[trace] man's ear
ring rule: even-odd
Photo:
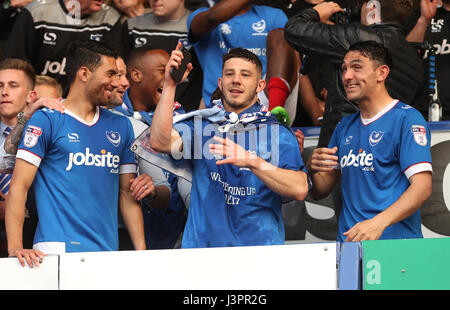
[[[264,79],[260,79],[258,82],[257,89],[258,94],[261,91],[265,89],[266,85],[266,81]]]
[[[27,96],[27,104],[33,103],[36,99],[37,94],[35,90],[31,90],[31,92],[30,90]]]
[[[390,70],[389,66],[385,65],[381,65],[381,66],[377,68],[377,82],[384,82],[387,78],[389,74]]]
[[[218,79],[218,86],[221,91],[223,91],[222,83],[222,79],[220,76]]]
[[[131,80],[135,82],[140,83],[142,80],[143,75],[142,72],[135,68],[131,68],[130,71],[130,76]]]
[[[92,72],[86,67],[82,67],[78,70],[77,74],[77,78],[81,80],[82,82],[86,83],[89,79],[91,75]]]

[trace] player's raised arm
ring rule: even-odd
[[[172,77],[170,73],[170,67],[179,68],[183,58],[182,52],[180,51],[182,44],[178,43],[176,49],[172,52],[171,57],[166,67],[164,87],[162,93],[160,101],[157,105],[152,122],[150,144],[153,149],[159,152],[169,154],[176,142],[180,141],[180,136],[173,128],[173,105],[175,98],[175,92],[178,84]],[[179,83],[185,80],[187,76],[192,69],[192,64],[188,63],[187,69]],[[181,145],[179,151],[182,147]]]

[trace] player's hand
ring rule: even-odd
[[[171,56],[166,66],[165,73],[165,83],[169,83],[173,85],[177,85],[177,84],[173,79],[170,74],[170,68],[174,66],[177,70],[180,65],[182,61],[183,57],[183,53],[181,51],[182,43],[180,42],[179,41],[175,49],[175,50],[172,51]],[[193,68],[192,64],[188,62],[186,70],[179,84],[183,83]]]
[[[421,16],[420,17],[424,19],[427,23],[430,23],[432,19],[435,15],[437,10],[437,6],[438,0],[421,0],[420,5],[421,12]]]
[[[352,242],[368,240],[378,240],[381,236],[386,227],[382,221],[379,217],[374,217],[374,218],[360,222],[356,224],[350,229],[342,234],[347,237],[345,241],[352,241]]]
[[[329,20],[331,16],[338,12],[340,12],[344,11],[337,3],[333,2],[323,2],[313,7],[318,13],[320,18],[320,22],[323,23],[333,25],[334,23]]]
[[[38,267],[43,260],[44,256],[46,256],[47,255],[38,250],[34,249],[26,249],[20,248],[18,249],[14,249],[14,250],[10,252],[9,257],[17,257],[22,267],[25,267],[25,260],[31,269],[34,266]]]
[[[33,114],[36,111],[42,107],[45,107],[51,109],[56,110],[62,113],[64,113],[65,108],[60,99],[53,98],[47,97],[42,97],[27,106],[24,111],[24,116],[29,119]]]
[[[296,129],[298,130],[294,132],[296,133],[294,133],[297,139],[298,145],[299,143],[300,152],[303,153],[304,145],[304,135],[302,131],[298,129]]]
[[[144,173],[140,175],[136,178],[134,178],[130,179],[130,191],[135,200],[141,200],[148,195],[155,196],[156,194],[156,189],[153,183],[152,178],[152,177]]]
[[[252,162],[258,159],[256,154],[248,151],[239,145],[228,139],[228,138],[224,139],[220,137],[216,136],[213,139],[217,142],[209,145],[210,152],[213,154],[218,155],[225,157],[224,159],[216,161],[217,165],[231,164],[240,167],[247,167],[251,166]]]
[[[337,151],[337,146],[332,149],[326,148],[316,148],[313,152],[309,161],[309,170],[312,172],[329,171],[333,171],[334,167],[338,165],[338,157],[335,155]]]

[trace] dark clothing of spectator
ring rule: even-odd
[[[400,100],[414,107],[419,106],[418,102],[422,88],[424,72],[422,62],[415,48],[405,40],[405,35],[397,23],[380,23],[367,26],[357,23],[330,25],[321,23],[317,11],[311,8],[302,11],[294,17],[290,18],[285,28],[285,38],[298,51],[305,54],[315,54],[334,65],[334,69],[330,77],[328,91],[320,137],[318,146],[323,147],[327,146],[336,125],[344,115],[355,113],[358,109],[356,104],[348,100],[342,84],[342,76],[341,63],[349,47],[356,42],[371,40],[384,44],[390,52],[393,60],[393,67],[386,82],[390,96]]]
[[[53,77],[62,85],[66,93],[69,85],[66,85],[66,74],[65,70],[67,49],[70,42],[85,40],[95,40],[105,42],[118,51],[120,46],[120,14],[111,7],[104,5],[101,10],[86,16],[77,17],[70,14],[63,0],[48,0],[44,2],[34,1],[21,10],[14,25],[3,52],[2,58],[19,58],[29,61],[35,68],[37,74]]]

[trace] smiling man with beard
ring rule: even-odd
[[[71,87],[64,103],[65,109],[64,114],[46,109],[36,112],[27,124],[21,144],[17,153],[17,158],[6,209],[6,224],[9,255],[18,257],[21,264],[37,265],[44,254],[54,254],[71,252],[118,250],[118,205],[135,249],[145,249],[142,212],[129,187],[130,181],[135,177],[136,165],[134,155],[129,148],[135,137],[129,120],[100,107],[107,104],[114,90],[118,85],[116,60],[117,54],[107,46],[99,42],[88,41],[74,44],[68,57],[67,72]],[[22,248],[22,228],[24,213],[24,204],[28,188],[34,183],[39,221],[32,250]],[[151,189],[150,184],[139,194],[146,195]]]
[[[392,59],[387,49],[381,44],[374,41],[365,41],[351,45],[342,62],[342,80],[348,99],[359,104],[359,112],[344,117],[334,131],[328,148],[315,148],[308,163],[308,170],[311,174],[313,185],[310,195],[317,200],[327,196],[340,179],[343,198],[343,205],[339,217],[338,242],[387,239],[422,238],[419,208],[431,194],[432,172],[430,145],[431,134],[423,117],[418,111],[402,102],[391,97],[387,90],[386,83],[392,64]]]
[[[308,181],[295,136],[289,128],[281,125],[277,121],[258,100],[258,92],[263,90],[266,84],[262,76],[262,64],[258,57],[248,50],[241,48],[233,48],[223,57],[222,74],[218,81],[222,100],[215,101],[216,106],[210,109],[205,109],[185,115],[186,119],[173,124],[173,104],[177,83],[172,78],[169,72],[171,67],[178,67],[182,60],[181,44],[177,45],[166,67],[163,93],[157,106],[151,128],[150,146],[161,153],[171,154],[174,158],[187,161],[192,167],[192,190],[187,222],[183,235],[182,248],[264,245],[283,244],[285,240],[283,220],[281,214],[282,197],[298,200],[304,199],[308,191]],[[184,79],[192,68],[192,64],[188,64],[188,69]],[[186,118],[196,113],[194,118]]]

